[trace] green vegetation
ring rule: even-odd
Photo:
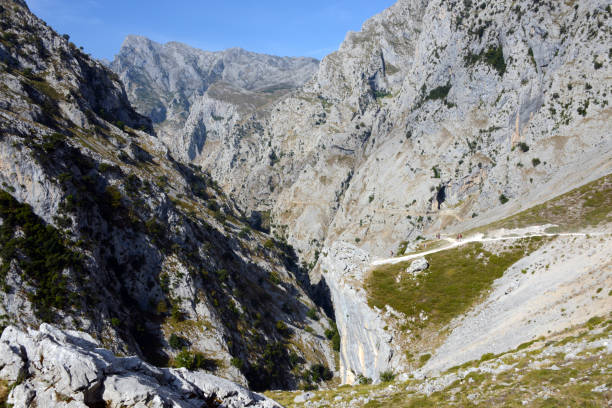
[[[508,202],[510,200],[503,194],[502,194],[499,196],[499,200],[502,205]]]
[[[424,354],[419,357],[419,362],[423,365],[428,361],[431,359],[431,354],[427,353],[428,354]]]
[[[539,158],[534,158],[533,157],[532,162],[533,167],[537,167],[537,166],[542,163],[541,162]]]
[[[218,365],[216,361],[209,359],[202,353],[197,351],[193,352],[185,348],[178,353],[174,360],[173,365],[178,368],[186,368],[191,371],[199,370],[203,370],[214,371]]]
[[[441,174],[440,170],[435,166],[433,167],[432,168],[433,174],[433,178],[440,178]]]
[[[428,271],[414,278],[405,277],[397,284],[396,277],[405,271],[411,261],[382,266],[373,270],[366,280],[365,287],[368,294],[368,305],[382,309],[387,305],[404,314],[413,322],[407,324],[407,328],[414,330],[430,325],[441,326],[449,322],[452,318],[465,312],[486,293],[495,279],[501,277],[506,269],[530,252],[540,246],[543,240],[540,236],[526,239],[517,240],[514,245],[497,254],[485,250],[482,243],[470,243],[460,247],[438,252],[425,256],[430,265]],[[423,312],[428,316],[427,320],[422,322],[419,317]]]
[[[529,147],[526,143],[522,142],[521,142],[517,145],[522,152],[526,152],[529,151]]]
[[[240,370],[244,367],[244,363],[242,359],[236,357],[232,357],[230,361],[230,364]]]
[[[466,63],[471,65],[479,62],[483,62],[489,65],[497,71],[499,75],[503,75],[506,71],[506,65],[503,54],[503,49],[501,45],[498,47],[492,47],[485,51],[483,51],[479,54],[471,54],[467,55],[465,59]]]
[[[390,382],[394,380],[395,376],[395,374],[391,371],[386,371],[381,373],[380,374],[380,380],[383,382]]]
[[[331,328],[325,330],[325,334],[326,338],[332,342],[332,347],[334,351],[340,351],[340,343],[341,339],[335,322],[331,320],[329,320],[329,325],[330,323]]]
[[[372,92],[375,99],[379,99],[389,97],[393,96],[392,95],[392,94],[385,90],[376,90]]]
[[[185,346],[186,342],[186,340],[180,336],[179,336],[174,333],[172,333],[170,337],[168,342],[170,346],[174,349],[180,349]]]
[[[59,231],[50,225],[45,225],[43,221],[34,213],[29,205],[20,203],[5,191],[0,190],[0,217],[3,223],[0,227],[0,257],[2,261],[0,268],[0,279],[5,290],[7,290],[5,279],[12,262],[16,262],[23,272],[22,277],[35,288],[35,292],[27,294],[34,306],[36,314],[45,321],[51,321],[53,317],[53,308],[66,309],[80,296],[69,289],[68,280],[64,273],[67,268],[80,273],[82,264],[80,255],[67,248]]]
[[[308,317],[311,319],[316,321],[320,319],[319,318],[317,314],[317,312],[315,308],[310,308],[307,313],[307,317]]]
[[[520,228],[532,225],[554,224],[558,225],[556,231],[571,231],[581,229],[588,226],[593,226],[612,221],[612,175],[608,175],[601,178],[544,203],[483,227],[468,231],[465,234],[502,228]]]
[[[449,81],[446,85],[441,86],[437,87],[430,91],[428,95],[426,96],[425,100],[432,100],[445,99],[447,96],[452,86]]]

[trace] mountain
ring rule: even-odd
[[[162,367],[173,366],[204,370],[254,389],[283,388],[322,380],[308,375],[310,367],[334,367],[332,344],[324,335],[332,327],[314,301],[314,291],[291,246],[249,226],[244,215],[209,175],[197,166],[180,163],[153,132],[151,120],[137,113],[131,106],[119,77],[33,15],[22,1],[1,0],[0,7],[1,36],[0,41],[0,237],[0,325],[22,331],[49,322],[58,328],[84,331],[99,344],[120,356],[133,355]],[[39,395],[25,384],[18,391],[31,396],[29,401],[35,404]],[[76,391],[87,394],[100,384],[90,384]]]
[[[288,389],[265,393],[288,406],[605,406],[612,397],[609,385],[612,299],[612,140],[610,134],[610,6],[603,0],[557,2],[517,0],[401,0],[348,35],[339,50],[317,62],[254,55],[241,50],[207,53],[174,43],[160,45],[139,37],[129,37],[110,69],[91,58],[30,13],[22,1],[0,0],[0,130],[0,274],[1,280],[0,403],[111,406],[139,405],[224,406],[274,403],[233,383],[255,390]]]
[[[430,356],[439,370],[449,368],[440,359],[462,360],[455,355],[435,355],[436,347],[459,349],[465,358],[488,347],[513,347],[553,329],[544,324],[533,326],[514,302],[503,319],[518,319],[514,337],[481,326],[469,345],[457,342],[443,345],[448,329],[468,333],[470,328],[453,321],[483,301],[497,303],[485,295],[493,283],[471,283],[455,296],[467,299],[461,308],[445,314],[429,326],[432,305],[426,302],[421,314],[403,308],[383,295],[378,298],[371,263],[378,258],[417,251],[418,245],[441,245],[435,238],[438,233],[446,237],[480,228],[495,236],[522,235],[524,231],[498,231],[496,221],[527,211],[530,222],[512,224],[544,234],[548,227],[564,232],[579,231],[601,234],[609,228],[609,200],[591,202],[604,216],[595,222],[587,214],[585,196],[550,204],[583,185],[593,197],[608,194],[612,160],[608,80],[610,73],[610,6],[601,0],[561,3],[499,0],[494,2],[401,0],[364,24],[361,31],[348,33],[340,49],[323,59],[315,76],[300,88],[233,124],[222,139],[223,149],[191,159],[204,168],[251,218],[270,220],[272,233],[293,245],[314,282],[320,279],[329,285],[341,340],[340,371],[342,380],[351,383],[363,376],[377,379],[384,371],[409,372],[418,365],[417,355]],[[511,255],[504,244],[488,246],[482,256],[506,254],[503,271],[537,249],[536,256],[523,261],[539,272],[554,245],[570,250],[571,243],[560,239],[553,244],[519,244],[525,251]],[[594,244],[586,241],[576,258],[584,262],[566,284],[579,292],[583,273],[610,268],[585,255]],[[558,322],[555,331],[581,322],[563,312],[563,301],[535,308]],[[597,313],[598,303],[581,294],[573,302],[589,305],[578,315],[585,320]],[[562,214],[572,214],[572,222],[535,211],[543,204]],[[488,267],[472,259],[469,251],[455,255],[468,257],[469,272]],[[533,281],[534,286],[552,299],[550,281]],[[593,286],[606,287],[607,275],[598,274]],[[396,295],[407,302],[419,293],[408,291]],[[424,324],[419,330],[409,329],[411,318]],[[399,282],[382,280],[392,287]],[[190,137],[179,132],[175,138]],[[608,248],[600,254],[609,258]]]
[[[231,125],[261,107],[275,100],[310,79],[318,67],[318,61],[311,58],[279,57],[249,52],[238,47],[218,52],[207,52],[176,42],[160,44],[143,37],[131,35],[126,38],[118,54],[110,65],[124,83],[131,101],[139,112],[153,119],[160,137],[169,147],[175,156],[193,161],[199,156],[214,154],[214,149],[204,149],[220,142]]]

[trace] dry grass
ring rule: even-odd
[[[398,285],[396,281],[397,275],[405,275],[405,270],[412,261],[382,266],[373,270],[369,275],[364,285],[368,294],[368,302],[371,307],[375,306],[381,309],[388,305],[415,321],[408,323],[406,329],[421,329],[426,325],[442,326],[448,323],[452,318],[465,312],[486,293],[495,279],[501,277],[506,269],[530,252],[540,246],[544,240],[539,237],[517,240],[514,245],[496,254],[490,252],[484,249],[482,243],[471,243],[460,247],[438,252],[426,256],[430,266],[426,271],[415,278],[403,276]],[[418,318],[421,313],[428,315],[426,322],[421,322]]]
[[[585,227],[595,226],[612,221],[612,173],[544,203],[488,225],[471,230],[465,233],[481,232],[504,228],[508,229],[525,227],[533,225],[554,224],[558,225],[555,232],[580,230]]]

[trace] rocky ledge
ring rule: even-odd
[[[156,368],[135,357],[117,357],[107,350],[100,347],[99,343],[86,333],[74,331],[62,331],[48,324],[42,324],[38,330],[29,329],[27,333],[9,325],[0,336],[0,380],[11,386],[7,402],[15,408],[36,406],[41,407],[161,407],[225,407],[229,408],[248,407],[276,408],[280,406],[271,400],[243,388],[229,381],[201,372],[190,372],[185,369]]]

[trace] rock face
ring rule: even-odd
[[[305,271],[299,267],[296,255],[286,243],[248,227],[245,216],[205,171],[178,162],[160,139],[150,132],[151,122],[131,107],[119,77],[35,17],[22,2],[0,0],[0,21],[3,32],[0,42],[0,307],[0,326],[33,327],[49,321],[61,328],[79,328],[117,354],[135,354],[158,366],[189,365],[255,388],[296,387],[301,379],[299,372],[316,363],[333,368],[332,348],[323,335],[327,325],[316,308]]]
[[[324,58],[314,78],[295,93],[235,124],[218,155],[203,164],[243,209],[269,213],[278,236],[285,236],[309,264],[322,247],[339,240],[360,240],[359,246],[377,256],[386,255],[401,242],[473,221],[517,211],[610,172],[611,142],[607,130],[610,114],[610,92],[604,87],[610,71],[610,12],[604,0],[569,3],[498,0],[492,2],[399,0],[396,4],[366,22],[360,32],[349,33],[338,51]],[[130,95],[137,104],[140,98]]]
[[[46,407],[83,407],[101,406],[116,408],[128,406],[167,407],[216,407],[239,408],[243,407],[280,408],[278,404],[258,394],[253,393],[229,381],[201,372],[189,372],[185,369],[161,369],[150,365],[135,357],[118,358],[108,350],[101,348],[100,344],[88,334],[76,331],[63,331],[47,324],[42,324],[39,330],[22,331],[10,325],[4,330],[0,339],[0,380],[18,384],[10,392],[7,402],[16,408],[24,408],[33,406]]]
[[[329,287],[332,297],[336,319],[336,324],[342,340],[340,351],[340,375],[343,383],[353,383],[358,379],[359,375],[373,379],[378,379],[380,373],[397,367],[398,357],[394,352],[392,344],[393,335],[386,331],[386,324],[379,312],[370,308],[367,303],[366,293],[362,286],[370,260],[368,254],[352,245],[344,242],[335,242],[332,247],[324,250],[321,259],[321,265],[323,276]]]
[[[119,53],[110,66],[120,77],[126,86],[130,98],[139,112],[152,118],[160,137],[170,149],[175,157],[196,162],[213,162],[216,150],[223,146],[233,126],[250,113],[271,102],[293,89],[302,85],[312,77],[318,67],[318,61],[310,58],[279,57],[254,53],[238,48],[217,52],[202,51],[180,43],[172,42],[162,45],[143,37],[130,35],[126,38]]]

